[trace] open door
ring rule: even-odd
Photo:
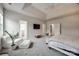
[[[49,36],[60,35],[60,31],[61,33],[60,28],[60,24],[56,23],[58,24],[50,24],[49,27],[50,31],[49,29]]]
[[[20,37],[24,39],[27,39],[27,21],[25,21],[21,20],[20,23]]]

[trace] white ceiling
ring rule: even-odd
[[[69,3],[62,3],[64,4],[60,3],[11,3],[7,4],[9,3],[4,4],[6,3],[3,4],[6,9],[18,12],[22,14],[27,15],[29,16],[38,18],[43,20],[47,20],[51,18],[53,18],[67,14],[72,13],[78,12],[79,10],[79,5],[77,4],[71,3],[67,4]]]

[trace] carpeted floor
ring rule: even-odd
[[[10,56],[66,56],[60,52],[57,51],[53,49],[49,49],[47,45],[45,43],[45,38],[40,38],[42,39],[36,39],[32,40],[33,42],[32,46],[30,48],[26,49],[22,48],[24,49],[21,48],[16,50],[11,50],[9,53]]]

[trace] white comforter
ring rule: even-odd
[[[79,49],[78,48],[74,48],[74,47],[68,45],[61,42],[56,41],[52,40],[49,40],[48,43],[49,47],[50,45],[56,47],[63,49],[74,52],[74,53],[78,53],[79,55]]]

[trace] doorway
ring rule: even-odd
[[[27,39],[27,21],[20,20],[20,37],[24,39]]]
[[[50,24],[49,27],[50,31],[49,29],[49,36],[60,35],[60,24],[58,23],[56,24]]]

